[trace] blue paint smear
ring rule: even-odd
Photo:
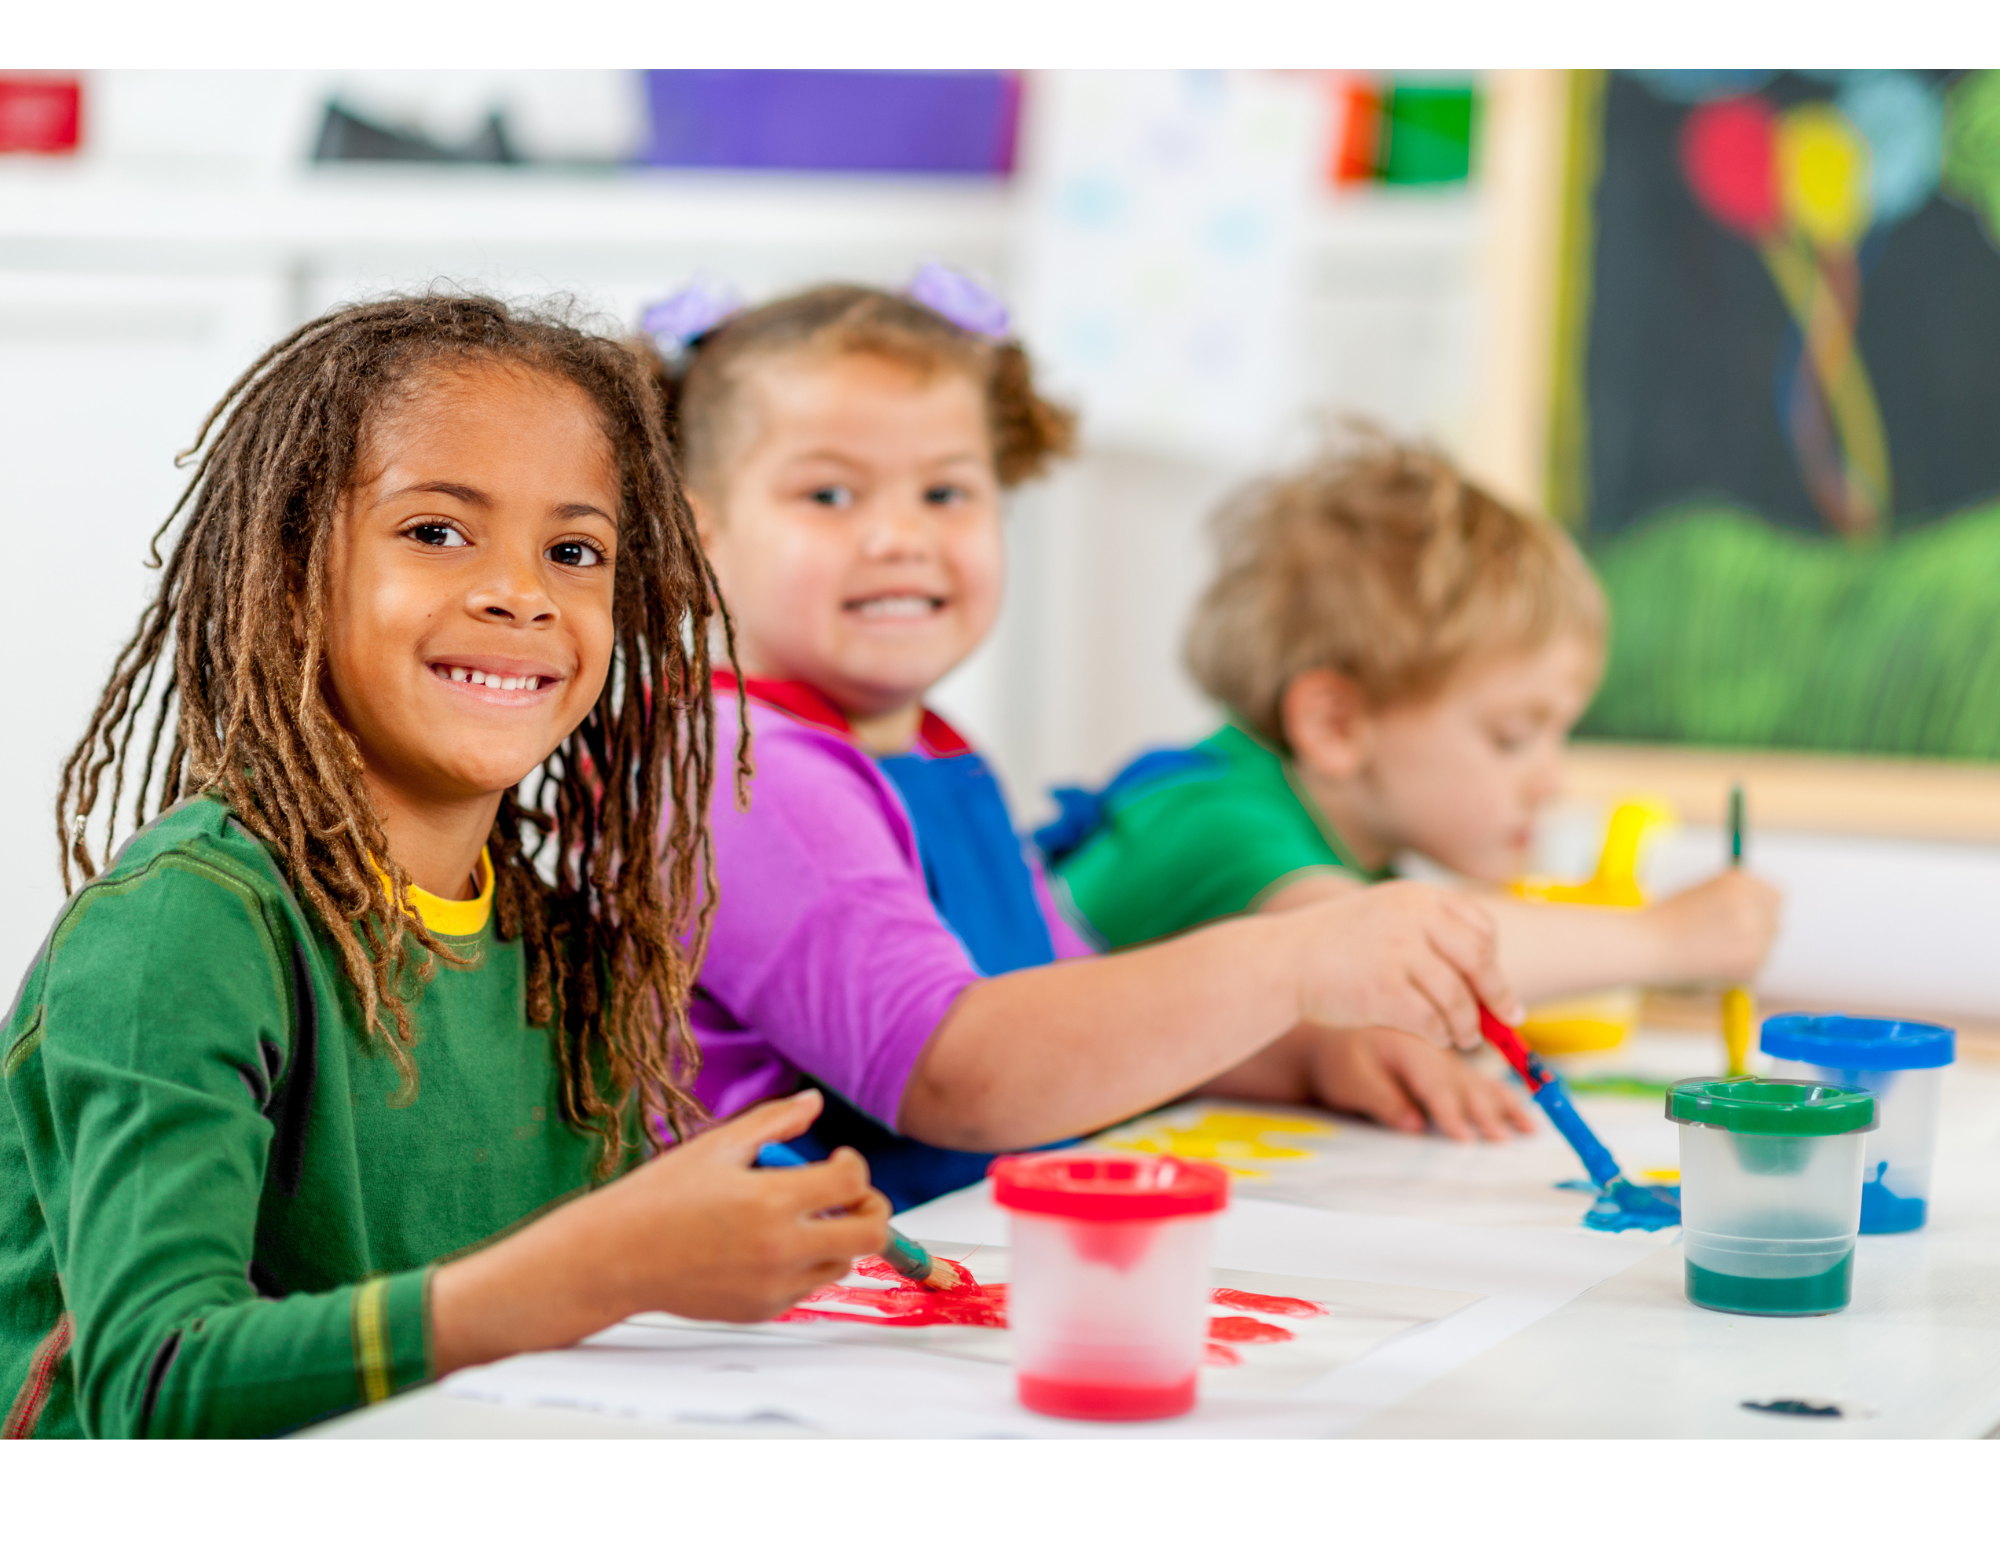
[[[1679,1225],[1682,1221],[1679,1204],[1680,1188],[1676,1186],[1645,1187],[1620,1177],[1609,1192],[1587,1180],[1568,1180],[1557,1182],[1554,1188],[1590,1193],[1597,1199],[1582,1220],[1586,1227],[1611,1233],[1639,1229],[1650,1232]]]
[[[1559,1132],[1569,1142],[1590,1175],[1590,1183],[1563,1183],[1597,1193],[1597,1198],[1582,1220],[1588,1228],[1608,1232],[1621,1232],[1633,1229],[1652,1231],[1680,1225],[1679,1187],[1643,1187],[1623,1177],[1616,1161],[1575,1108],[1561,1080],[1552,1076],[1533,1096]]]
[[[1636,1229],[1652,1232],[1682,1224],[1679,1186],[1644,1187],[1621,1177],[1599,1195],[1582,1219],[1586,1227],[1603,1232],[1620,1232]]]
[[[1861,1201],[1860,1232],[1872,1234],[1906,1232],[1922,1227],[1926,1220],[1927,1206],[1926,1198],[1901,1198],[1888,1189],[1881,1179],[1887,1168],[1886,1160],[1876,1165],[1875,1176],[1864,1184]]]

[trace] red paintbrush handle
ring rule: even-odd
[[[1482,1003],[1479,1008],[1482,1033],[1522,1079],[1532,1094],[1548,1082],[1548,1075],[1517,1031],[1500,1020]]]

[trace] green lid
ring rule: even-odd
[[[1795,1136],[1827,1136],[1871,1130],[1878,1124],[1874,1096],[1865,1090],[1801,1080],[1781,1080],[1749,1076],[1727,1079],[1690,1078],[1671,1085],[1666,1098],[1666,1117],[1678,1123],[1715,1127],[1737,1133]]]

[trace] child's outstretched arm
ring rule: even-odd
[[[1467,894],[1490,914],[1496,929],[1499,963],[1508,980],[1528,1002],[1615,987],[1747,980],[1755,976],[1775,940],[1782,902],[1781,892],[1745,870],[1727,871],[1645,908],[1620,908],[1520,900],[1511,897]],[[1314,874],[1273,892],[1259,911],[1281,912],[1352,892],[1358,883],[1342,876]]]
[[[964,991],[931,1039],[907,1086],[898,1120],[899,1130],[934,1144],[984,1151],[1032,1146],[1104,1127],[1193,1089],[1249,1058],[1301,1023],[1339,1027],[1386,1026],[1441,1045],[1479,1045],[1477,999],[1505,1018],[1519,1018],[1519,1005],[1496,960],[1493,922],[1475,902],[1432,887],[1399,881],[1270,915],[1234,919],[1147,948],[983,979]]]
[[[522,1352],[565,1346],[638,1312],[662,1310],[695,1318],[748,1322],[768,1319],[820,1285],[839,1279],[857,1257],[880,1250],[887,1236],[888,1202],[869,1186],[867,1164],[853,1150],[841,1149],[823,1163],[788,1169],[754,1169],[758,1149],[802,1134],[820,1112],[823,1097],[810,1090],[751,1110],[684,1143],[604,1188],[556,1209],[497,1243],[437,1268],[431,1284],[431,1326],[436,1374]]]
[[[1733,869],[1643,908],[1615,908],[1483,898],[1498,926],[1501,960],[1525,997],[1531,1000],[1619,986],[1747,981],[1757,974],[1775,941],[1783,902],[1780,891],[1746,871]]]

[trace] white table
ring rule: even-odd
[[[1494,1149],[1411,1139],[1349,1123],[1328,1150],[1343,1212],[1243,1199],[1219,1234],[1217,1266],[1329,1276],[1367,1275],[1362,1256],[1387,1251],[1384,1279],[1484,1290],[1479,1280],[1452,1278],[1454,1229],[1524,1231],[1529,1249],[1567,1258],[1596,1249],[1621,1250],[1628,1264],[1558,1307],[1504,1292],[1341,1370],[1325,1389],[1330,1430],[1353,1436],[1735,1437],[1832,1438],[1990,1435],[2000,1426],[2000,1066],[1963,1062],[1947,1075],[1938,1180],[1929,1226],[1913,1234],[1860,1240],[1852,1306],[1839,1315],[1778,1320],[1711,1313],[1685,1301],[1678,1233],[1601,1242],[1574,1227],[1586,1198],[1552,1187],[1577,1166],[1553,1135]],[[312,1429],[310,1437],[805,1436],[798,1427],[659,1424],[549,1407],[509,1408],[463,1399],[433,1386]],[[1654,1103],[1596,1097],[1583,1106],[1630,1170],[1673,1162],[1675,1134]],[[1649,1033],[1604,1061],[1663,1077],[1709,1071],[1719,1042],[1685,1034]],[[977,1193],[960,1193],[909,1215],[915,1232],[950,1239],[1003,1241],[1001,1219]],[[1839,1418],[1786,1417],[1745,1409],[1745,1400],[1835,1400],[1849,1415]],[[1473,1351],[1435,1376],[1423,1370],[1446,1343],[1444,1336]]]

